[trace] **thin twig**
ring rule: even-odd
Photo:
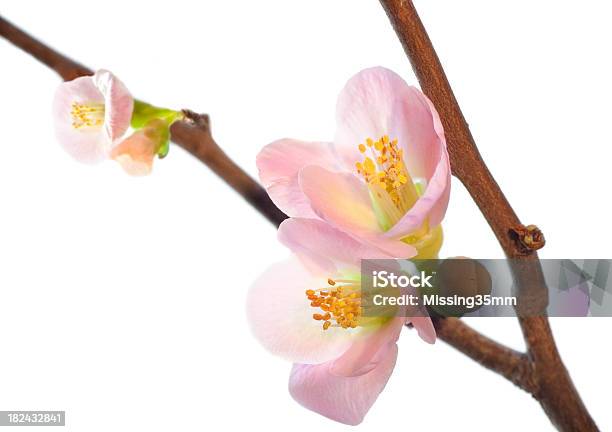
[[[482,159],[433,46],[411,0],[380,0],[401,42],[424,92],[432,101],[440,114],[447,139],[453,174],[463,183],[490,225],[505,253],[511,260],[516,283],[520,288],[518,313],[522,316],[519,320],[527,347],[529,357],[534,371],[535,389],[532,393],[539,402],[554,425],[562,431],[597,431],[597,427],[580,398],[560,357],[546,315],[542,312],[547,302],[545,285],[535,248],[525,248],[525,244],[534,244],[515,234],[529,231],[537,233],[537,237],[543,239],[541,232],[523,226]],[[540,247],[544,242],[536,242]]]

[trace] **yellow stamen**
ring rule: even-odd
[[[97,129],[101,128],[104,123],[105,107],[103,103],[85,103],[73,102],[71,106],[72,127],[75,129],[85,129],[90,128]]]
[[[414,204],[418,199],[418,193],[410,175],[407,170],[403,160],[403,149],[398,148],[398,139],[390,140],[389,136],[385,135],[376,141],[366,138],[366,145],[370,148],[371,156],[364,156],[364,161],[356,163],[357,171],[364,179],[369,187],[376,210],[383,216],[381,223],[383,229],[387,229],[394,225]],[[359,152],[364,153],[365,146],[359,143]]]
[[[315,290],[310,289],[305,292],[311,306],[319,309],[325,313],[314,313],[312,316],[315,321],[323,321],[323,330],[329,329],[334,320],[337,326],[345,329],[352,328],[356,328],[359,324],[359,320],[362,313],[361,308],[360,285],[358,281],[347,279],[335,280],[330,278],[327,282],[329,286]]]

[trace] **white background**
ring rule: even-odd
[[[300,408],[286,390],[290,365],[268,354],[251,336],[244,315],[245,295],[252,280],[268,265],[288,254],[275,240],[274,229],[199,162],[175,146],[148,179],[130,179],[111,161],[93,168],[72,161],[55,142],[49,108],[58,79],[52,72],[0,39],[0,350],[0,409],[66,409],[70,431],[184,431],[258,429],[273,431],[339,431],[347,428]],[[104,2],[3,0],[1,14],[85,64],[113,70],[138,97],[163,106],[211,113],[215,137],[231,157],[255,175],[254,157],[262,146],[282,136],[325,141],[333,137],[335,98],[347,78],[366,66],[385,65],[415,84],[416,79],[377,0],[241,1]],[[601,1],[516,0],[512,2],[436,0],[417,0],[417,6],[433,40],[484,157],[523,222],[539,224],[548,239],[541,257],[611,258],[609,219],[612,95],[610,51],[612,7]],[[533,398],[441,342],[429,347],[408,330],[401,335],[399,363],[388,385],[358,431],[396,427],[406,430],[549,430],[553,429]],[[610,319],[555,319],[553,325],[560,350],[585,401],[602,430],[610,429]],[[462,186],[456,180],[444,226],[446,235],[442,256],[503,257],[493,235]],[[517,349],[523,346],[515,320],[483,319],[470,324]]]

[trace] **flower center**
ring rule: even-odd
[[[391,228],[414,204],[418,199],[418,192],[412,179],[406,168],[403,159],[403,150],[399,148],[397,139],[391,140],[385,135],[375,142],[370,138],[366,138],[366,144],[359,144],[358,149],[364,156],[363,162],[356,162],[356,170],[366,181],[379,222],[384,230]]]
[[[75,129],[98,129],[104,124],[105,108],[104,103],[85,103],[73,102],[71,106],[72,127]]]
[[[315,290],[310,289],[305,292],[307,297],[311,301],[310,306],[321,311],[313,314],[313,319],[317,321],[322,321],[323,330],[329,329],[332,325],[335,327],[340,327],[344,329],[355,328],[359,325],[359,319],[361,315],[361,302],[360,289],[361,285],[359,281],[347,279],[328,279],[328,287]]]

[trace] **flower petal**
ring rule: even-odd
[[[400,125],[393,121],[397,118],[406,119],[401,110],[402,106],[409,103],[412,96],[412,91],[402,78],[390,70],[380,67],[375,67],[361,71],[349,80],[339,95],[336,110],[337,129],[334,143],[336,151],[343,161],[347,169],[353,170],[356,162],[362,160],[363,156],[358,149],[358,144],[362,143],[368,138],[378,139],[384,135],[389,135],[392,139],[397,138],[402,145],[402,139],[392,127]],[[398,102],[406,100],[404,104]]]
[[[102,94],[105,102],[105,116],[104,129],[111,144],[126,132],[130,125],[134,105],[133,98],[125,85],[115,76],[111,72],[101,69],[96,72],[92,78],[95,85]]]
[[[327,275],[312,275],[296,258],[271,266],[253,285],[248,295],[247,304],[247,313],[251,328],[256,338],[271,352],[294,362],[313,364],[322,363],[336,358],[346,351],[358,333],[333,326],[324,331],[322,327],[322,322],[314,320],[312,316],[314,311],[305,295],[306,289],[315,289],[327,285]]]
[[[449,202],[451,181],[450,176],[450,167],[445,148],[439,163],[433,174],[429,179],[425,192],[417,201],[411,209],[392,227],[384,235],[389,238],[402,238],[408,236],[414,231],[420,228],[427,219],[430,227],[434,227],[440,224],[446,211]]]
[[[441,222],[447,207],[450,189],[450,168],[443,129],[438,114],[430,101],[417,88],[407,85],[403,79],[388,69],[377,67],[362,71],[349,80],[339,96],[337,107],[337,131],[335,141],[335,148],[347,169],[353,170],[355,162],[363,160],[363,156],[356,147],[368,137],[376,139],[383,135],[398,139],[399,146],[404,149],[404,160],[412,178],[425,180],[428,187],[418,203],[385,235],[390,238],[400,238],[409,234],[421,226],[425,219],[429,218],[430,226],[436,226]]]
[[[406,113],[413,122],[405,121],[400,123],[405,125],[405,131],[402,135],[408,137],[406,153],[408,157],[406,163],[411,174],[424,179],[427,183],[425,191],[414,206],[385,234],[391,238],[404,236],[419,228],[427,218],[430,227],[435,227],[442,221],[449,202],[451,182],[451,170],[443,128],[438,113],[429,99],[419,91],[416,91],[414,101],[420,101],[420,109],[414,108]]]
[[[333,154],[329,143],[317,142],[308,142],[290,139],[282,139],[265,146],[257,157],[257,164],[260,179],[274,203],[283,211],[291,217],[317,217],[311,209],[310,204],[302,192],[298,184],[298,173],[305,165],[317,165],[331,169],[337,166],[336,158]]]
[[[148,136],[145,129],[140,129],[119,143],[111,152],[111,157],[120,164],[127,173],[134,176],[143,176],[151,173],[154,159],[156,153],[158,142]]]
[[[393,258],[379,249],[359,241],[345,233],[318,219],[289,218],[279,225],[278,236],[279,240],[307,263],[325,272],[334,273],[345,267],[359,268],[361,259],[388,259]]]
[[[406,323],[411,323],[417,331],[417,332],[421,339],[428,343],[433,344],[435,343],[437,337],[436,332],[431,319],[429,316],[414,316],[406,319]]]
[[[300,171],[299,178],[299,184],[304,194],[309,200],[313,210],[320,218],[328,222],[335,227],[363,241],[379,248],[393,257],[409,258],[417,254],[415,248],[400,241],[383,236],[372,207],[368,189],[364,183],[352,174],[332,172],[317,166],[307,166]]]
[[[347,173],[335,173],[317,166],[307,166],[300,171],[299,182],[302,190],[310,202],[314,211],[323,219],[342,230],[353,233],[375,233],[380,231],[366,185],[355,176]]]
[[[397,344],[391,344],[381,355],[381,360],[375,368],[368,373],[357,377],[343,377],[335,375],[330,372],[330,364],[311,365],[295,364],[292,370],[289,385],[289,391],[293,398],[303,406],[333,420],[350,425],[357,425],[361,422],[384,388],[394,368],[397,357]]]
[[[101,129],[97,130],[92,128],[76,129],[73,125],[73,119],[71,113],[73,103],[104,103],[104,98],[93,82],[92,77],[87,76],[77,78],[71,81],[62,83],[56,91],[53,102],[53,118],[57,139],[62,146],[72,157],[81,162],[88,163],[96,163],[104,160],[107,156],[108,141]]]
[[[384,359],[379,355],[386,351],[389,345],[394,345],[397,340],[406,321],[404,317],[397,317],[392,319],[382,327],[363,335],[353,343],[351,347],[340,357],[330,365],[330,372],[335,375],[346,377],[364,375],[377,367],[378,363]]]

